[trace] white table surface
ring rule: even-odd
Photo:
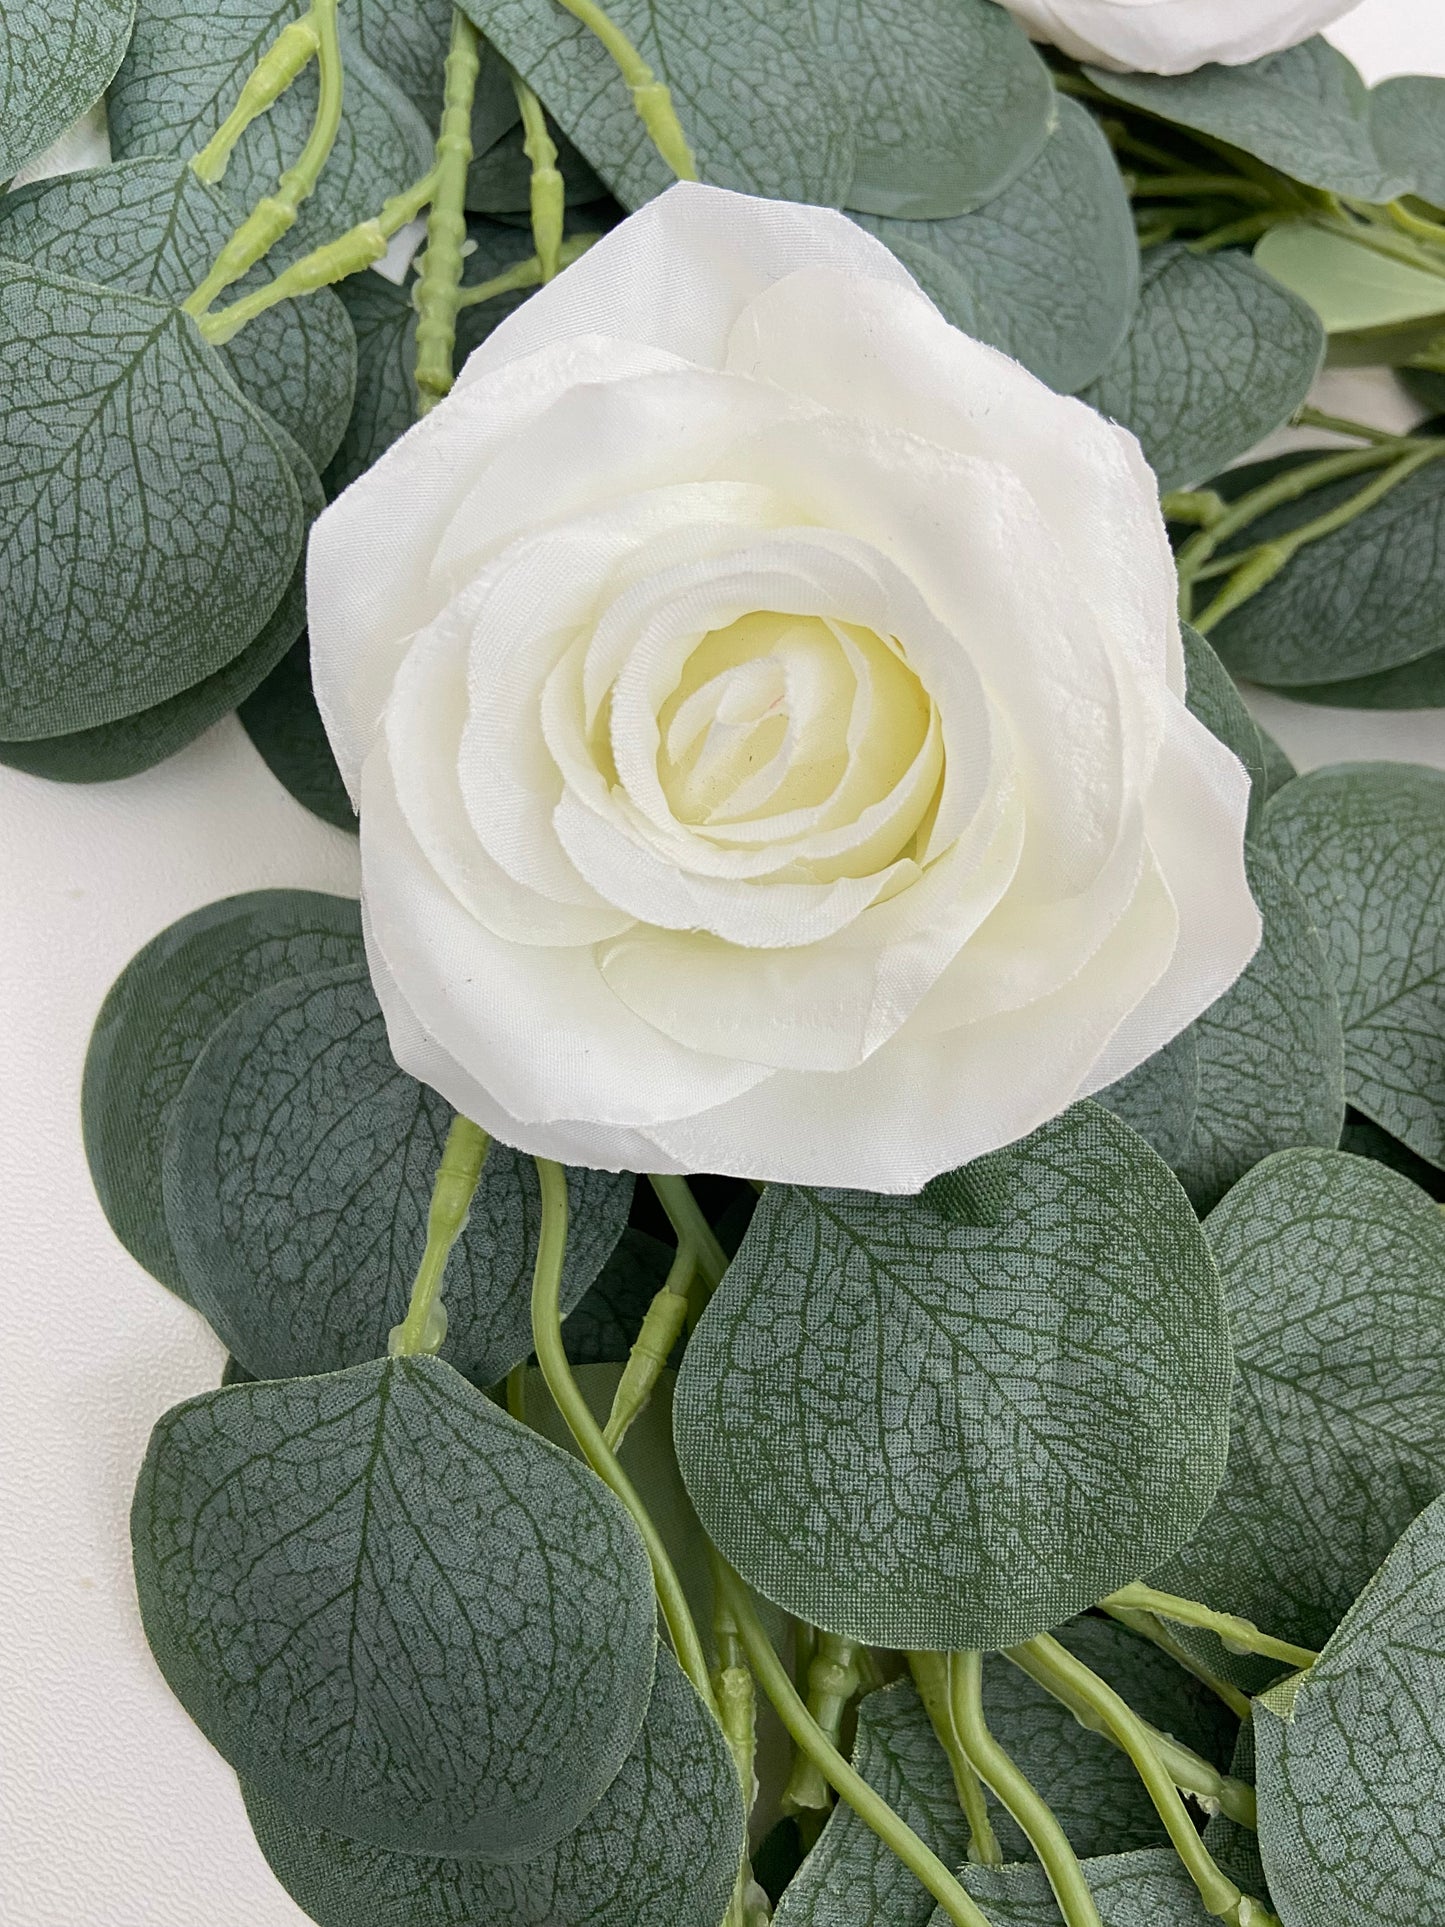
[[[89,1185],[78,1121],[80,1077],[90,1026],[108,986],[137,947],[177,916],[227,893],[268,885],[356,890],[355,841],[311,818],[277,786],[232,718],[162,768],[112,786],[68,788],[0,769],[0,1038],[5,1046],[0,1131],[0,1247],[8,1310],[0,1358],[0,1919],[8,1927],[300,1927],[305,1918],[272,1879],[249,1833],[233,1777],[174,1700],[153,1666],[135,1613],[126,1514],[151,1424],[170,1403],[216,1384],[224,1355],[202,1321],[146,1275],[114,1241]],[[1301,764],[1381,756],[1445,764],[1445,714],[1353,715],[1259,697],[1260,716]],[[1445,71],[1445,7],[1440,0],[1367,0],[1333,36],[1373,79],[1394,71]]]

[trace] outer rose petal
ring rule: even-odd
[[[1073,57],[1116,69],[1171,74],[1185,73],[1210,62],[1236,66],[1295,45],[1353,9],[1360,0],[1002,0],[1034,37],[1048,40]]]

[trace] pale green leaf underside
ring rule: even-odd
[[[190,1296],[244,1367],[262,1379],[331,1371],[385,1355],[390,1327],[402,1321],[425,1240],[430,1190],[454,1113],[443,1099],[396,1066],[366,967],[308,972],[259,992],[213,1030],[171,1112],[163,1154],[165,1218]],[[534,1162],[501,1144],[490,1149],[466,1228],[448,1264],[445,1292],[448,1326],[441,1355],[481,1387],[494,1383],[531,1352],[530,1294],[541,1208]],[[570,1226],[561,1304],[569,1309],[590,1286],[626,1224],[632,1176],[573,1169],[568,1175]]]
[[[1264,843],[1303,895],[1335,974],[1345,1032],[1345,1088],[1348,1101],[1432,1164],[1445,1165],[1445,817],[1445,772],[1406,764],[1355,764],[1313,772],[1284,787],[1267,806]]]
[[[239,718],[252,743],[275,777],[302,806],[332,825],[354,834],[358,823],[339,772],[312,691],[307,637],[301,637],[239,706]]]
[[[1378,1163],[1336,1151],[1298,1149],[1265,1160],[1237,1184],[1205,1225],[1224,1280],[1237,1363],[1229,1464],[1219,1493],[1195,1540],[1172,1561],[1159,1582],[1172,1591],[1242,1614],[1279,1636],[1315,1649],[1322,1645],[1401,1532],[1445,1484],[1445,1216],[1422,1190]]]
[[[169,1112],[206,1040],[229,1014],[265,986],[308,970],[356,962],[361,954],[359,909],[354,900],[305,891],[269,890],[223,899],[170,925],[136,954],[112,986],[100,1010],[87,1054],[82,1093],[82,1121],[91,1176],[112,1227],[131,1253],[165,1284],[185,1296],[185,1285],[164,1223],[161,1188],[161,1153]]]
[[[1441,315],[1445,309],[1445,275],[1430,273],[1353,241],[1345,234],[1301,220],[1284,223],[1268,231],[1253,251],[1256,264],[1311,305],[1330,334],[1393,326]]]
[[[1413,169],[1394,165],[1379,134],[1375,99],[1347,59],[1319,37],[1238,68],[1210,64],[1182,77],[1115,73],[1087,67],[1089,79],[1116,98],[1244,150],[1297,181],[1341,195],[1381,204],[1414,187]]]
[[[1183,487],[1219,470],[1287,420],[1305,397],[1318,371],[1324,347],[1323,327],[1311,309],[1234,252],[1201,256],[1167,245],[1150,251],[1143,270],[1138,312],[1123,346],[1082,398],[1138,435],[1163,490]]]
[[[1056,126],[1041,151],[1009,186],[976,211],[947,221],[864,217],[861,223],[893,249],[957,327],[1007,352],[1060,392],[1072,392],[1094,379],[1122,346],[1135,312],[1140,282],[1139,254],[1128,198],[1108,144],[1091,118],[1076,103],[1060,99]]]
[[[24,163],[45,149],[104,93],[123,56],[134,22],[134,0],[8,0],[0,13],[0,183],[14,175]]]
[[[1283,1927],[1434,1927],[1445,1914],[1445,1724],[1445,1501],[1437,1501],[1410,1528],[1357,1601],[1310,1673],[1266,1695],[1257,1714],[1261,1850]]]
[[[840,205],[853,177],[855,112],[848,89],[815,39],[808,0],[716,0],[703,9],[685,0],[613,0],[607,11],[668,87],[704,181],[775,198]],[[469,0],[465,11],[538,92],[551,113],[626,206],[635,207],[671,184],[673,176],[649,140],[612,59],[590,33],[548,0]]]
[[[245,399],[190,321],[166,304],[0,261],[0,355],[6,370],[3,452],[0,456],[0,567],[6,588],[0,625],[0,738],[27,739],[84,729],[153,706],[221,669],[251,643],[280,602],[298,560],[304,525],[303,500],[282,435]]]
[[[659,1649],[652,1695],[637,1742],[612,1784],[575,1831],[538,1856],[500,1867],[472,1859],[444,1859],[394,1852],[295,1824],[283,1809],[249,1786],[243,1788],[256,1837],[279,1881],[320,1927],[571,1927],[718,1927],[735,1875],[744,1835],[737,1773],[719,1729],[669,1653]]]
[[[652,1686],[656,1633],[650,1567],[626,1512],[594,1475],[521,1426],[436,1358],[383,1361],[331,1376],[229,1387],[173,1408],[155,1428],[131,1516],[137,1584],[147,1638],[174,1692],[231,1765],[295,1820],[412,1853],[479,1854],[508,1859],[549,1846],[576,1827],[610,1786],[639,1735]]]
[[[1187,1872],[1172,1849],[1155,1849],[1084,1861],[1083,1872],[1104,1927],[1216,1927]],[[994,1927],[1058,1927],[1059,1909],[1043,1872],[1034,1868],[989,1869],[972,1867],[962,1870],[963,1885],[982,1905]],[[945,1927],[941,1911],[933,1915],[933,1927]]]
[[[897,1648],[1001,1647],[1053,1626],[1157,1565],[1192,1534],[1224,1467],[1231,1360],[1218,1279],[1194,1215],[1169,1170],[1135,1134],[1096,1105],[1079,1105],[1023,1142],[1013,1169],[1011,1194],[997,1224],[960,1226],[919,1200],[774,1186],[761,1200],[746,1240],[691,1340],[677,1385],[676,1433],[683,1474],[704,1526],[745,1578],[774,1603],[831,1630]]]
[[[1045,65],[1009,13],[985,0],[810,0],[817,42],[836,64],[858,111],[858,154],[846,205],[876,215],[928,220],[956,216],[985,203],[1014,180],[1039,152],[1053,123],[1057,96]]]

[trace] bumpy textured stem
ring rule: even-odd
[[[1102,1927],[1098,1911],[1075,1854],[1051,1808],[990,1733],[985,1717],[982,1696],[982,1655],[972,1650],[951,1655],[950,1672],[953,1723],[970,1763],[1015,1820],[1033,1848],[1053,1890],[1065,1927]]]
[[[689,1288],[698,1263],[695,1248],[685,1240],[679,1247],[666,1281],[649,1305],[639,1334],[631,1349],[616,1390],[604,1435],[608,1447],[616,1452],[634,1421],[648,1405],[660,1375],[686,1326]]]
[[[220,252],[205,278],[182,307],[196,318],[205,314],[225,289],[248,272],[293,225],[302,203],[311,194],[334,144],[341,123],[344,89],[344,75],[337,20],[337,0],[314,0],[309,17],[316,36],[319,94],[316,115],[310,134],[296,162],[282,173],[275,193],[260,200]]]
[[[542,1218],[532,1295],[533,1346],[548,1389],[588,1464],[621,1501],[633,1518],[651,1562],[658,1600],[678,1661],[716,1718],[719,1711],[706,1658],[680,1581],[649,1513],[608,1445],[577,1385],[561,1337],[560,1289],[568,1226],[568,1204],[565,1172],[553,1161],[539,1157],[534,1160],[541,1190]]]
[[[686,1178],[677,1176],[652,1175],[650,1182],[672,1226],[679,1243],[690,1241],[697,1252],[700,1271],[709,1286],[715,1288],[721,1281],[729,1262],[709,1223],[696,1202]]]
[[[717,1581],[736,1623],[740,1639],[756,1677],[798,1748],[817,1763],[832,1788],[873,1830],[934,1898],[954,1927],[989,1927],[987,1919],[942,1861],[849,1764],[816,1725],[768,1639],[745,1587],[735,1574],[719,1563]]]
[[[458,9],[453,12],[450,42],[445,64],[443,109],[438,137],[426,242],[415,295],[417,318],[415,381],[420,412],[424,414],[449,392],[453,379],[453,359],[466,234],[465,195],[467,173],[472,157],[471,128],[472,105],[480,62],[478,33],[468,18]]]
[[[1120,1590],[1103,1602],[1105,1608],[1120,1608],[1151,1613],[1174,1623],[1215,1632],[1230,1650],[1256,1654],[1298,1668],[1308,1668],[1319,1656],[1314,1651],[1264,1634],[1257,1626],[1242,1617],[1215,1611],[1202,1604],[1135,1583]]]
[[[1155,1615],[1107,1604],[1101,1610],[1156,1646],[1213,1692],[1242,1722],[1252,1718],[1252,1703],[1247,1695],[1215,1674],[1174,1637]]]
[[[1000,1868],[1005,1860],[990,1818],[982,1782],[962,1742],[954,1720],[949,1654],[934,1652],[913,1652],[907,1656],[912,1677],[938,1740],[949,1761],[958,1798],[970,1830],[968,1857],[972,1863]]]
[[[462,287],[457,294],[457,308],[480,304],[508,293],[517,292],[541,285],[544,279],[541,260],[535,254],[484,282]],[[559,267],[567,267],[601,238],[598,234],[588,233],[574,236],[563,242],[559,254]]]
[[[819,1629],[806,1672],[806,1703],[809,1714],[830,1743],[837,1745],[840,1735],[844,1711],[861,1684],[858,1643]],[[787,1807],[795,1811],[826,1811],[830,1799],[827,1781],[815,1761],[802,1754],[796,1756],[784,1796]]]
[[[490,1144],[487,1132],[459,1114],[453,1119],[433,1185],[428,1216],[426,1245],[413,1284],[408,1310],[403,1321],[390,1331],[388,1350],[393,1356],[435,1353],[445,1338],[446,1320],[441,1294],[444,1272],[450,1253],[465,1227]]]
[[[511,79],[523,126],[524,151],[531,165],[529,197],[533,237],[543,283],[552,280],[559,270],[565,214],[565,185],[557,166],[558,150],[548,131],[545,114],[537,95],[514,70]]]
[[[661,157],[680,181],[698,179],[695,159],[676,114],[668,87],[661,82],[630,40],[595,0],[559,0],[559,4],[597,38],[616,64],[632,96],[633,106]]]
[[[245,130],[277,101],[320,50],[320,37],[311,13],[286,25],[245,81],[237,102],[218,130],[190,162],[192,171],[203,181],[214,185],[222,180],[234,148]]]

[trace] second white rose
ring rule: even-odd
[[[583,1164],[913,1191],[933,1175],[1014,1140],[1149,1056],[1226,990],[1254,951],[1260,927],[1242,868],[1246,773],[1186,709],[1173,568],[1149,471],[1133,438],[948,325],[886,249],[840,215],[687,185],[649,204],[505,321],[468,361],[452,394],[323,514],[311,540],[309,596],[315,686],[340,766],[359,805],[367,949],[398,1061],[510,1145]]]
[[[1164,74],[1188,73],[1207,63],[1241,65],[1296,45],[1357,7],[1359,0],[1000,0],[1035,37],[1051,42],[1072,57],[1112,68]]]

